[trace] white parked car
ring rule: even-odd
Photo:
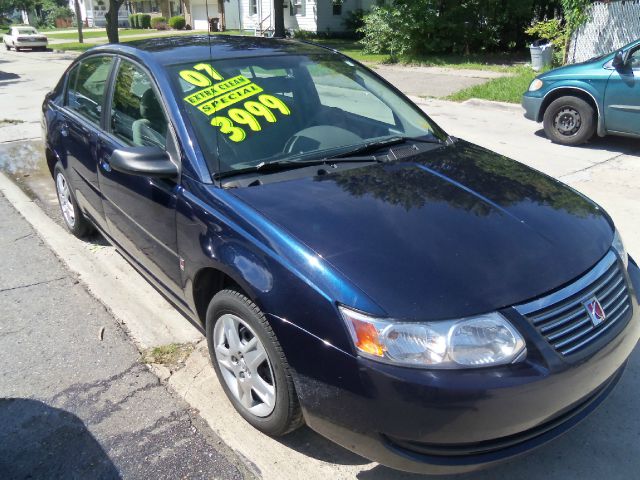
[[[15,26],[10,28],[8,32],[2,37],[7,50],[13,48],[17,51],[25,48],[43,50],[47,48],[48,40],[46,36],[38,32],[34,27],[28,26]]]

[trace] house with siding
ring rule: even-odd
[[[284,14],[285,28],[292,30],[302,30],[318,33],[332,33],[345,31],[344,22],[350,13],[359,9],[368,10],[373,5],[378,3],[382,0],[284,0]],[[273,31],[274,25],[274,17],[273,10],[274,2],[283,0],[224,0],[224,13],[226,29],[249,30],[262,34]],[[187,22],[195,29],[207,29],[207,18],[221,17],[218,11],[218,0],[191,0],[183,5]]]

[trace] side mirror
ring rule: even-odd
[[[114,150],[108,162],[112,169],[124,173],[135,175],[162,178],[176,178],[179,172],[177,167],[171,160],[169,154],[163,149],[156,147],[134,147]]]
[[[612,66],[617,69],[619,68],[623,68],[625,66],[626,62],[626,58],[625,54],[622,50],[618,50],[620,51],[617,51],[612,61]]]

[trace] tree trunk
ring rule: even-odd
[[[124,0],[116,1],[118,0],[110,0],[108,9],[105,15],[107,36],[110,43],[119,43],[118,20],[118,11]]]
[[[284,0],[274,0],[274,37],[283,38],[285,37],[284,18]]]
[[[183,0],[183,14],[185,18],[186,24],[193,26],[191,14],[191,9],[190,0]]]
[[[81,15],[81,9],[80,5],[79,0],[74,0],[74,6],[77,24],[78,34],[78,41],[79,43],[83,43],[83,33],[82,29],[83,25],[83,21]]]
[[[169,4],[169,0],[160,0],[160,5],[161,15],[166,18],[168,19],[172,16],[171,15]]]
[[[219,24],[219,30],[221,31],[225,31],[226,29],[225,12],[225,5],[224,7],[225,0],[218,0],[218,4]]]

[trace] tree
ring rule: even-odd
[[[169,0],[160,0],[160,5],[161,15],[164,17],[168,19],[171,17],[171,13],[170,9]]]
[[[274,11],[273,9],[274,17],[274,36],[280,38],[285,38],[284,17],[284,0],[274,0]]]
[[[218,0],[218,4],[219,24],[219,30],[221,31],[225,31],[226,29],[225,8],[224,4],[226,0]]]
[[[565,64],[567,62],[570,49],[571,38],[574,32],[581,26],[589,20],[590,14],[591,0],[561,0],[565,20],[566,44],[564,62]]]
[[[124,0],[109,0],[109,7],[105,15],[107,36],[110,43],[119,43],[118,20],[118,12],[120,8],[124,2]]]
[[[83,43],[83,22],[82,18],[80,5],[79,0],[74,0],[74,7],[75,13],[78,32],[78,41],[79,43]]]

